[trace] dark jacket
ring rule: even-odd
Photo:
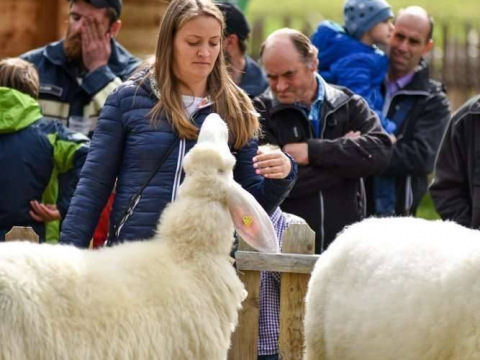
[[[48,204],[55,204],[63,218],[66,213],[74,187],[78,178],[77,174],[83,165],[87,152],[88,138],[82,135],[71,133],[59,123],[43,119],[39,106],[35,99],[18,91],[0,86],[0,166],[1,170],[0,175],[0,241],[4,241],[4,235],[14,226],[31,226],[39,236],[40,241],[50,240],[58,242],[59,234],[58,224],[48,223],[50,231],[46,232],[45,224],[34,221],[29,214],[31,199]],[[58,179],[61,174],[69,174],[68,180],[73,182],[72,186],[60,186]]]
[[[394,94],[388,106],[388,118],[400,125],[395,133],[397,140],[394,146],[391,161],[382,176],[395,178],[396,194],[396,214],[401,215],[415,214],[416,208],[427,191],[428,185],[427,177],[433,171],[435,159],[439,146],[450,116],[450,104],[444,88],[440,83],[430,79],[427,65],[423,61],[410,83]],[[373,209],[373,205],[369,201],[369,209]]]
[[[88,246],[98,219],[117,178],[116,194],[110,220],[110,235],[114,234],[112,226],[119,223],[132,198],[155,170],[157,162],[177,137],[166,117],[162,116],[157,127],[153,129],[150,124],[149,113],[157,101],[148,78],[144,79],[142,72],[137,77],[126,82],[116,89],[108,98],[100,117],[92,141],[90,150],[78,185],[62,228],[61,243],[72,243],[80,248]],[[179,185],[183,179],[182,162],[185,154],[195,145],[195,141],[182,139],[144,190],[140,200],[133,213],[121,230],[118,241],[148,239],[153,236],[159,217],[166,205],[174,199]],[[256,174],[251,162],[257,151],[257,142],[253,140],[234,153],[236,161],[233,178],[255,197],[269,213],[279,205],[289,192],[296,177],[297,167],[292,163],[292,171],[286,179],[278,180],[267,179]],[[191,118],[199,128],[209,113],[213,112],[213,106],[209,105],[198,110]]]
[[[262,94],[268,87],[268,82],[265,75],[262,70],[253,59],[252,60],[249,56],[245,56],[246,64],[245,70],[240,82],[239,87],[241,88],[252,98]]]
[[[430,190],[436,208],[443,220],[452,220],[462,225],[476,229],[480,229],[480,106],[480,96],[476,96],[463,105],[453,116],[450,122],[441,146],[435,168],[435,178]]]
[[[309,166],[299,166],[298,179],[291,193],[281,206],[282,210],[302,217],[316,233],[316,253],[323,251],[334,239],[336,235],[345,226],[364,218],[366,206],[362,177],[379,173],[387,165],[391,152],[392,145],[388,135],[383,131],[378,119],[362,98],[345,89],[340,89],[324,83],[326,92],[321,114],[322,124],[320,138],[315,140],[306,109],[293,104],[280,104],[269,91],[255,99],[255,104],[261,116],[264,133],[263,142],[282,146],[289,143],[308,142]],[[362,135],[355,138],[344,137],[349,131],[359,131]]]
[[[28,52],[20,57],[32,63],[37,67],[40,79],[39,100],[44,116],[58,120],[71,129],[90,136],[96,124],[99,114],[109,93],[132,73],[139,64],[139,60],[132,55],[113,39],[111,43],[112,49],[108,64],[89,73],[81,74],[78,67],[69,62],[65,54],[62,40]],[[81,84],[76,79],[82,77]]]

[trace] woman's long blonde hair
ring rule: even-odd
[[[180,138],[197,139],[198,129],[187,117],[178,85],[179,80],[175,76],[173,69],[174,56],[173,51],[173,43],[177,32],[188,21],[198,16],[210,16],[218,20],[223,31],[224,27],[223,15],[216,5],[209,0],[172,0],[168,7],[161,23],[158,37],[154,67],[155,78],[161,94],[161,99],[154,107],[151,112],[151,122],[154,126],[161,113],[165,112],[174,129]],[[231,133],[234,148],[238,149],[244,145],[252,138],[258,135],[259,129],[259,122],[250,99],[241,89],[237,87],[228,74],[223,54],[223,39],[221,39],[219,55],[207,80],[207,93],[210,99],[214,104],[214,109],[226,122]]]

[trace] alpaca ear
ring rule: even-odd
[[[235,228],[241,237],[254,248],[260,251],[264,252],[279,253],[279,248],[275,231],[268,215],[262,207],[261,207],[253,196],[236,183],[233,183],[230,187],[228,206]]]

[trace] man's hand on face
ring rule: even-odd
[[[308,144],[306,143],[290,143],[292,144],[287,144],[283,147],[283,151],[287,153],[300,165],[308,165],[309,163],[308,150]]]
[[[83,61],[84,65],[90,72],[102,66],[107,65],[111,54],[111,37],[110,32],[104,32],[97,19],[93,18],[86,18],[84,20],[84,25],[82,31],[82,41]]]

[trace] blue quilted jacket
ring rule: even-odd
[[[365,99],[370,107],[379,117],[385,130],[389,133],[393,133],[396,128],[395,124],[385,118],[382,113],[384,98],[381,92],[381,88],[388,70],[388,59],[385,53],[378,48],[366,45],[346,33],[343,27],[331,21],[322,21],[312,36],[312,43],[318,48],[319,74],[329,83],[344,86]]]
[[[159,159],[174,141],[176,137],[171,126],[164,115],[160,118],[159,125],[155,128],[151,128],[148,114],[157,101],[148,79],[140,75],[117,88],[108,98],[102,111],[92,139],[91,146],[79,182],[62,227],[60,242],[73,244],[79,247],[87,247],[92,236],[100,214],[116,181],[116,194],[110,220],[110,237],[114,226],[118,224],[131,199],[148,179],[153,172]],[[159,217],[165,206],[175,198],[177,189],[183,179],[182,162],[185,155],[194,145],[196,141],[181,139],[152,180],[144,190],[140,200],[134,211],[122,228],[118,238],[114,239],[120,241],[147,239],[153,236]],[[284,200],[294,183],[297,170],[296,165],[292,163],[292,171],[286,179],[278,180],[271,180],[255,174],[251,160],[257,153],[257,142],[253,140],[234,154],[237,160],[234,172],[234,179],[251,193],[267,211],[271,212]],[[197,110],[192,119],[200,128],[207,115],[213,111],[213,104]]]

